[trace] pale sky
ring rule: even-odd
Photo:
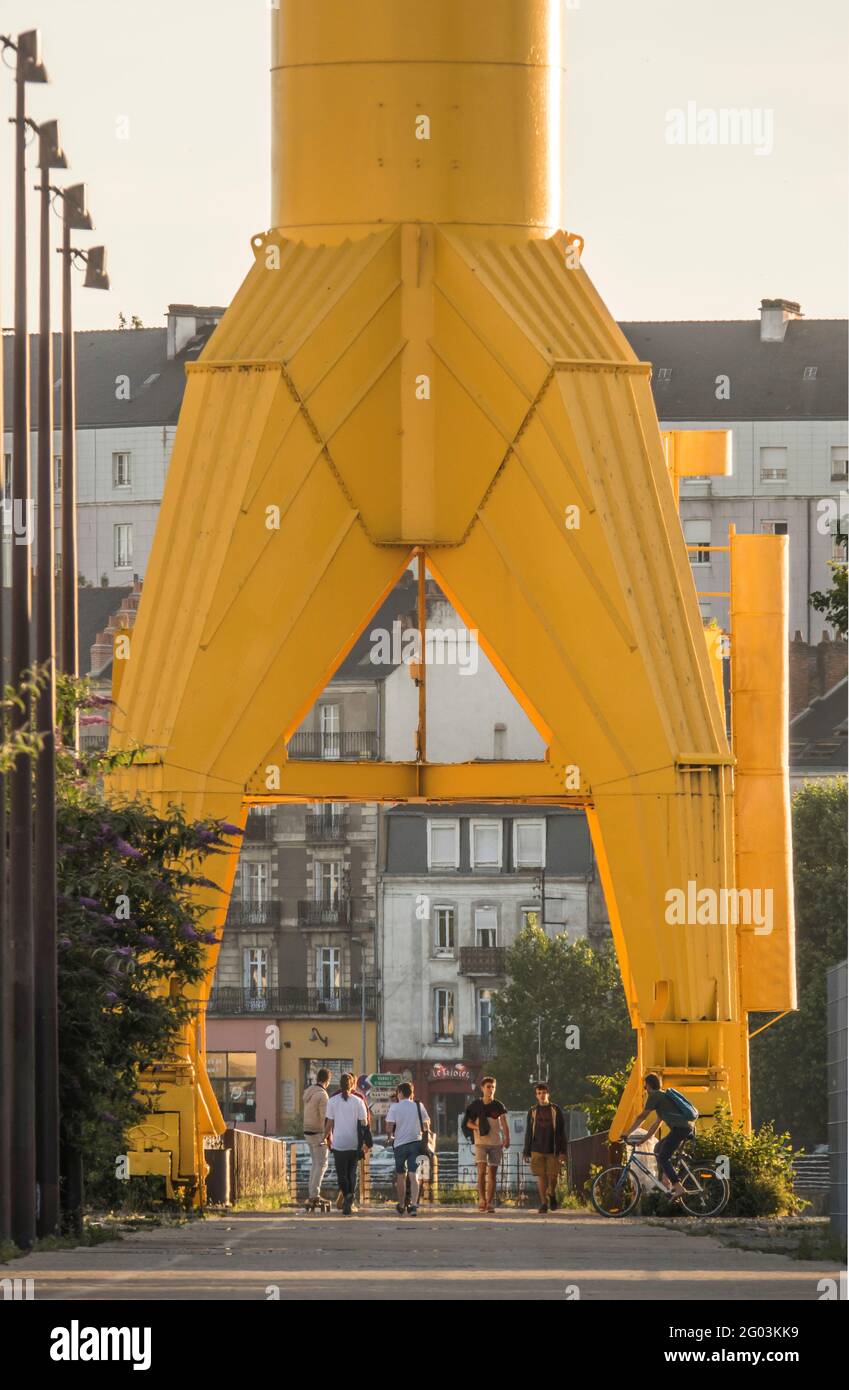
[[[567,28],[566,227],[585,236],[584,263],[617,319],[754,318],[762,296],[798,299],[809,317],[841,317],[847,314],[849,12],[843,0],[564,0]],[[105,242],[114,291],[76,293],[76,323],[79,328],[116,327],[119,310],[159,327],[168,302],[229,303],[251,262],[248,239],[269,221],[269,0],[0,0],[0,33],[40,26],[51,86],[29,88],[33,119],[59,118],[73,180],[86,181],[97,231],[80,242]],[[691,103],[703,109],[749,108],[772,122],[771,150],[667,143],[667,113]],[[4,117],[12,112],[12,75],[0,71],[0,232],[3,262],[2,323],[11,323],[11,130]],[[36,230],[34,193],[30,225]]]

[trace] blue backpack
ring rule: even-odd
[[[699,1118],[699,1113],[696,1107],[682,1094],[678,1091],[672,1088],[667,1088],[664,1093],[672,1100],[675,1107],[679,1113],[690,1121],[694,1121]]]

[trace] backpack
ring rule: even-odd
[[[672,1088],[667,1088],[663,1093],[671,1099],[675,1108],[679,1114],[692,1122],[699,1118],[699,1113],[696,1107],[682,1094],[678,1091]]]

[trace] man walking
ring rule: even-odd
[[[472,1139],[477,1170],[479,1211],[483,1213],[494,1213],[497,1177],[504,1150],[509,1148],[510,1138],[506,1107],[495,1099],[496,1081],[494,1077],[486,1076],[480,1082],[481,1098],[472,1102],[465,1112],[463,1126],[472,1132]]]
[[[560,1169],[567,1153],[566,1127],[562,1110],[551,1102],[549,1087],[546,1082],[538,1082],[535,1087],[535,1103],[529,1110],[527,1115],[523,1153],[524,1160],[530,1162],[531,1170],[537,1181],[539,1196],[539,1213],[556,1210],[558,1206],[556,1192]]]
[[[307,1209],[314,1210],[321,1203],[321,1184],[329,1163],[329,1140],[325,1133],[325,1124],[330,1073],[325,1067],[317,1071],[315,1084],[309,1085],[303,1095],[303,1123],[304,1137],[309,1146],[311,1160]]]
[[[417,1173],[417,1160],[421,1153],[421,1141],[430,1127],[430,1118],[424,1106],[414,1099],[414,1088],[411,1083],[405,1082],[398,1087],[398,1100],[389,1107],[386,1118],[386,1129],[394,1148],[398,1201],[395,1207],[400,1216],[404,1214],[406,1205],[406,1181],[409,1173],[410,1196],[409,1215],[416,1217],[420,1182]]]

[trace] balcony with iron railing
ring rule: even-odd
[[[316,928],[329,927],[348,930],[353,922],[353,900],[344,896],[333,902],[309,900],[299,900],[297,905],[298,925],[302,928]]]
[[[496,1057],[496,1048],[491,1034],[473,1034],[471,1035],[463,1035],[463,1058],[467,1061],[480,1061]]]
[[[275,900],[263,901],[244,900],[231,902],[226,917],[225,927],[277,927],[281,921],[281,903]]]
[[[248,816],[245,831],[245,842],[267,842],[272,840],[274,836],[275,819],[273,814],[251,812]]]
[[[346,732],[300,732],[293,735],[286,747],[290,760],[372,760],[378,758],[378,743],[376,730]]]
[[[311,841],[328,842],[338,842],[344,840],[348,829],[348,817],[343,813],[318,812],[320,813],[307,813],[305,819],[306,838]]]
[[[208,1014],[216,1016],[241,1016],[255,1014],[268,1014],[280,1017],[307,1017],[328,1015],[361,1017],[364,997],[359,986],[344,990],[321,991],[297,987],[277,987],[264,990],[226,986],[213,989],[208,1002]],[[372,1019],[376,1016],[376,992],[373,985],[365,985],[365,1016]]]
[[[506,947],[476,947],[461,947],[459,953],[459,971],[460,975],[494,977],[503,977],[506,972]]]

